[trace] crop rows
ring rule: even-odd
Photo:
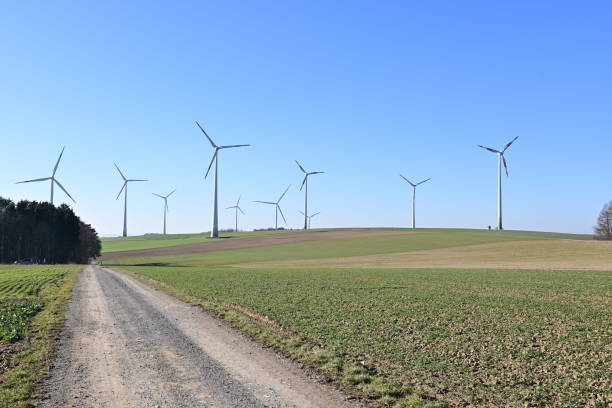
[[[160,280],[194,295],[249,309],[274,321],[284,329],[299,336],[308,343],[321,346],[355,362],[362,362],[392,381],[436,395],[451,405],[557,407],[606,406],[612,386],[609,370],[612,360],[611,330],[612,326],[611,300],[612,274],[608,272],[570,271],[457,270],[307,269],[298,270],[183,267],[125,266],[126,269]]]
[[[8,266],[4,266],[0,268],[0,299],[5,298],[20,298],[32,296],[36,296],[41,288],[49,284],[61,281],[67,272],[66,268],[60,268],[52,266],[47,267],[33,266],[35,267]]]

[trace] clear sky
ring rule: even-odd
[[[496,156],[477,147],[481,143],[498,149],[515,136],[521,136],[507,153],[510,177],[504,178],[505,228],[589,233],[603,204],[612,198],[611,156],[612,146],[612,3],[605,1],[420,1],[103,1],[3,2],[0,18],[0,195],[16,199],[48,200],[48,183],[14,185],[19,180],[49,176],[62,145],[67,147],[57,177],[77,201],[74,210],[102,234],[121,233],[123,203],[115,198],[123,183],[112,164],[116,161],[128,177],[151,179],[130,187],[128,218],[130,235],[161,231],[162,200],[152,195],[178,189],[169,202],[168,232],[199,232],[211,229],[212,179],[203,180],[213,150],[193,122],[199,120],[218,144],[250,143],[252,147],[220,152],[220,208],[232,205],[241,193],[244,212],[241,229],[272,226],[274,209],[251,201],[277,199],[287,185],[293,185],[281,205],[291,227],[300,227],[304,196],[298,191],[302,176],[293,160],[298,158],[307,169],[326,171],[310,180],[310,209],[321,214],[313,219],[313,227],[410,226],[411,190],[398,173],[415,180],[433,178],[417,190],[417,225],[425,227],[483,227],[496,222]],[[220,210],[220,228],[233,226],[233,212]],[[61,191],[56,190],[56,202],[68,200]]]

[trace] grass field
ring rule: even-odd
[[[179,234],[157,235],[133,236],[125,238],[121,237],[101,238],[102,244],[102,252],[107,253],[140,249],[159,248],[212,241],[208,232],[199,234]],[[513,236],[516,238],[535,239],[551,238],[574,239],[582,239],[589,240],[593,237],[589,235],[554,233],[522,231],[504,231],[504,237]],[[236,238],[264,236],[293,233],[302,233],[302,230],[280,230],[278,231],[261,231],[255,232],[251,231],[234,233],[221,233],[221,237],[232,237]],[[449,231],[455,234],[460,233],[469,233],[496,235],[496,231],[472,230],[428,229],[418,229],[417,231],[421,233],[433,233],[444,234]],[[408,229],[387,228],[384,230],[390,230],[411,232],[414,230]],[[322,231],[320,229],[311,231]]]
[[[456,230],[420,230],[420,234],[338,239],[185,255],[121,260],[117,267],[164,283],[188,295],[210,300],[245,313],[260,322],[270,322],[282,332],[302,343],[320,347],[342,360],[366,367],[368,376],[362,377],[340,372],[338,378],[377,398],[383,395],[374,388],[368,388],[373,379],[381,378],[404,389],[417,390],[449,406],[560,407],[594,406],[607,407],[610,403],[612,352],[612,246],[604,245],[591,247],[585,236],[561,236],[535,233]],[[452,268],[403,266],[401,258],[392,268],[371,267],[378,261],[360,262],[361,257],[416,253],[428,263],[448,257],[450,264],[463,262],[447,252],[466,254],[474,264],[464,269]],[[493,245],[513,258],[527,257],[543,267],[537,269],[490,268],[478,263],[478,247]],[[597,257],[601,270],[562,270],[545,266],[557,246],[566,263],[584,256],[580,245],[589,245],[588,257]],[[398,403],[400,397],[381,400],[386,404]],[[318,367],[327,370],[329,361]],[[401,406],[412,406],[404,399]],[[340,262],[331,267],[326,262]]]
[[[158,248],[211,241],[210,233],[200,233],[198,234],[183,234],[151,235],[123,237],[111,237],[101,238],[102,246],[102,252],[106,253],[141,249]],[[295,233],[300,231],[281,230],[276,231],[268,231],[252,232],[248,231],[233,233],[220,233],[220,237],[228,237],[237,238],[255,236],[273,235],[287,233],[291,232]]]
[[[78,266],[14,266],[0,265],[0,407],[15,407],[28,406],[28,400],[32,397],[36,384],[48,370],[49,359],[55,343],[55,339],[63,321],[64,306],[70,297],[70,293],[76,274],[82,268]]]

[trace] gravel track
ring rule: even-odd
[[[67,407],[322,407],[334,408],[359,406],[357,402],[349,401],[341,392],[316,382],[297,367],[224,325],[198,308],[180,301],[123,274],[91,265],[80,274],[68,309],[66,324],[50,377],[42,388],[46,398],[35,406],[50,408]]]

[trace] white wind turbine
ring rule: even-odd
[[[480,145],[477,146],[494,153],[498,155],[498,230],[503,230],[502,215],[502,162],[507,176],[509,176],[508,171],[506,160],[504,155],[506,151],[518,138],[518,136],[506,144],[504,148],[501,151]]]
[[[302,165],[296,160],[295,162],[303,173],[305,174],[300,190],[300,192],[305,185],[305,208],[303,213],[304,217],[304,229],[310,228],[308,226],[308,176],[318,174],[325,173],[320,171],[310,172],[306,172]]]
[[[413,187],[413,191],[412,222],[412,229],[416,228],[415,223],[415,212],[416,208],[415,204],[416,198],[416,187],[432,179],[430,178],[422,181],[415,184],[408,180],[407,178],[400,174],[401,177]]]
[[[308,220],[308,229],[312,228],[311,227],[311,219],[317,215],[321,213],[319,212],[316,213],[309,216],[307,216]],[[300,214],[305,215],[304,212],[300,211],[299,212]]]
[[[212,140],[206,132],[200,125],[196,120],[197,125],[204,134],[215,150],[213,156],[209,165],[206,173],[205,178],[207,178],[209,172],[212,166],[213,162],[215,163],[215,176],[214,187],[213,210],[213,216],[211,234],[212,238],[219,238],[218,229],[218,154],[219,150],[224,149],[251,146],[248,144],[219,146],[217,146]]]
[[[149,181],[142,179],[127,179],[124,175],[119,168],[115,162],[115,166],[124,181],[123,185],[121,189],[116,198],[117,200],[124,190],[124,215],[123,232],[122,236],[127,238],[127,197],[128,183],[130,182]]]
[[[166,235],[166,216],[169,208],[168,207],[167,198],[171,195],[177,190],[175,189],[170,193],[165,196],[154,193],[151,193],[154,195],[164,200],[163,220],[163,235]]]
[[[53,169],[52,176],[43,178],[29,180],[17,182],[16,184],[24,183],[37,182],[42,181],[51,180],[50,199],[50,203],[53,204],[54,196],[54,184],[57,184],[73,202],[77,203],[67,191],[55,177],[56,172],[63,154],[65,147],[63,147],[61,152]]]
[[[244,216],[245,214],[239,205],[241,197],[240,195],[239,197],[236,204],[236,205],[225,208],[228,209],[235,209],[235,232],[238,232],[238,211],[240,211]]]
[[[291,186],[290,184],[287,188],[279,198],[276,202],[258,201],[256,200],[255,202],[272,205],[276,206],[275,207],[275,229],[278,229],[278,213],[280,212],[281,215],[285,223],[286,226],[288,224],[287,223],[279,204],[282,199],[285,195]]]

